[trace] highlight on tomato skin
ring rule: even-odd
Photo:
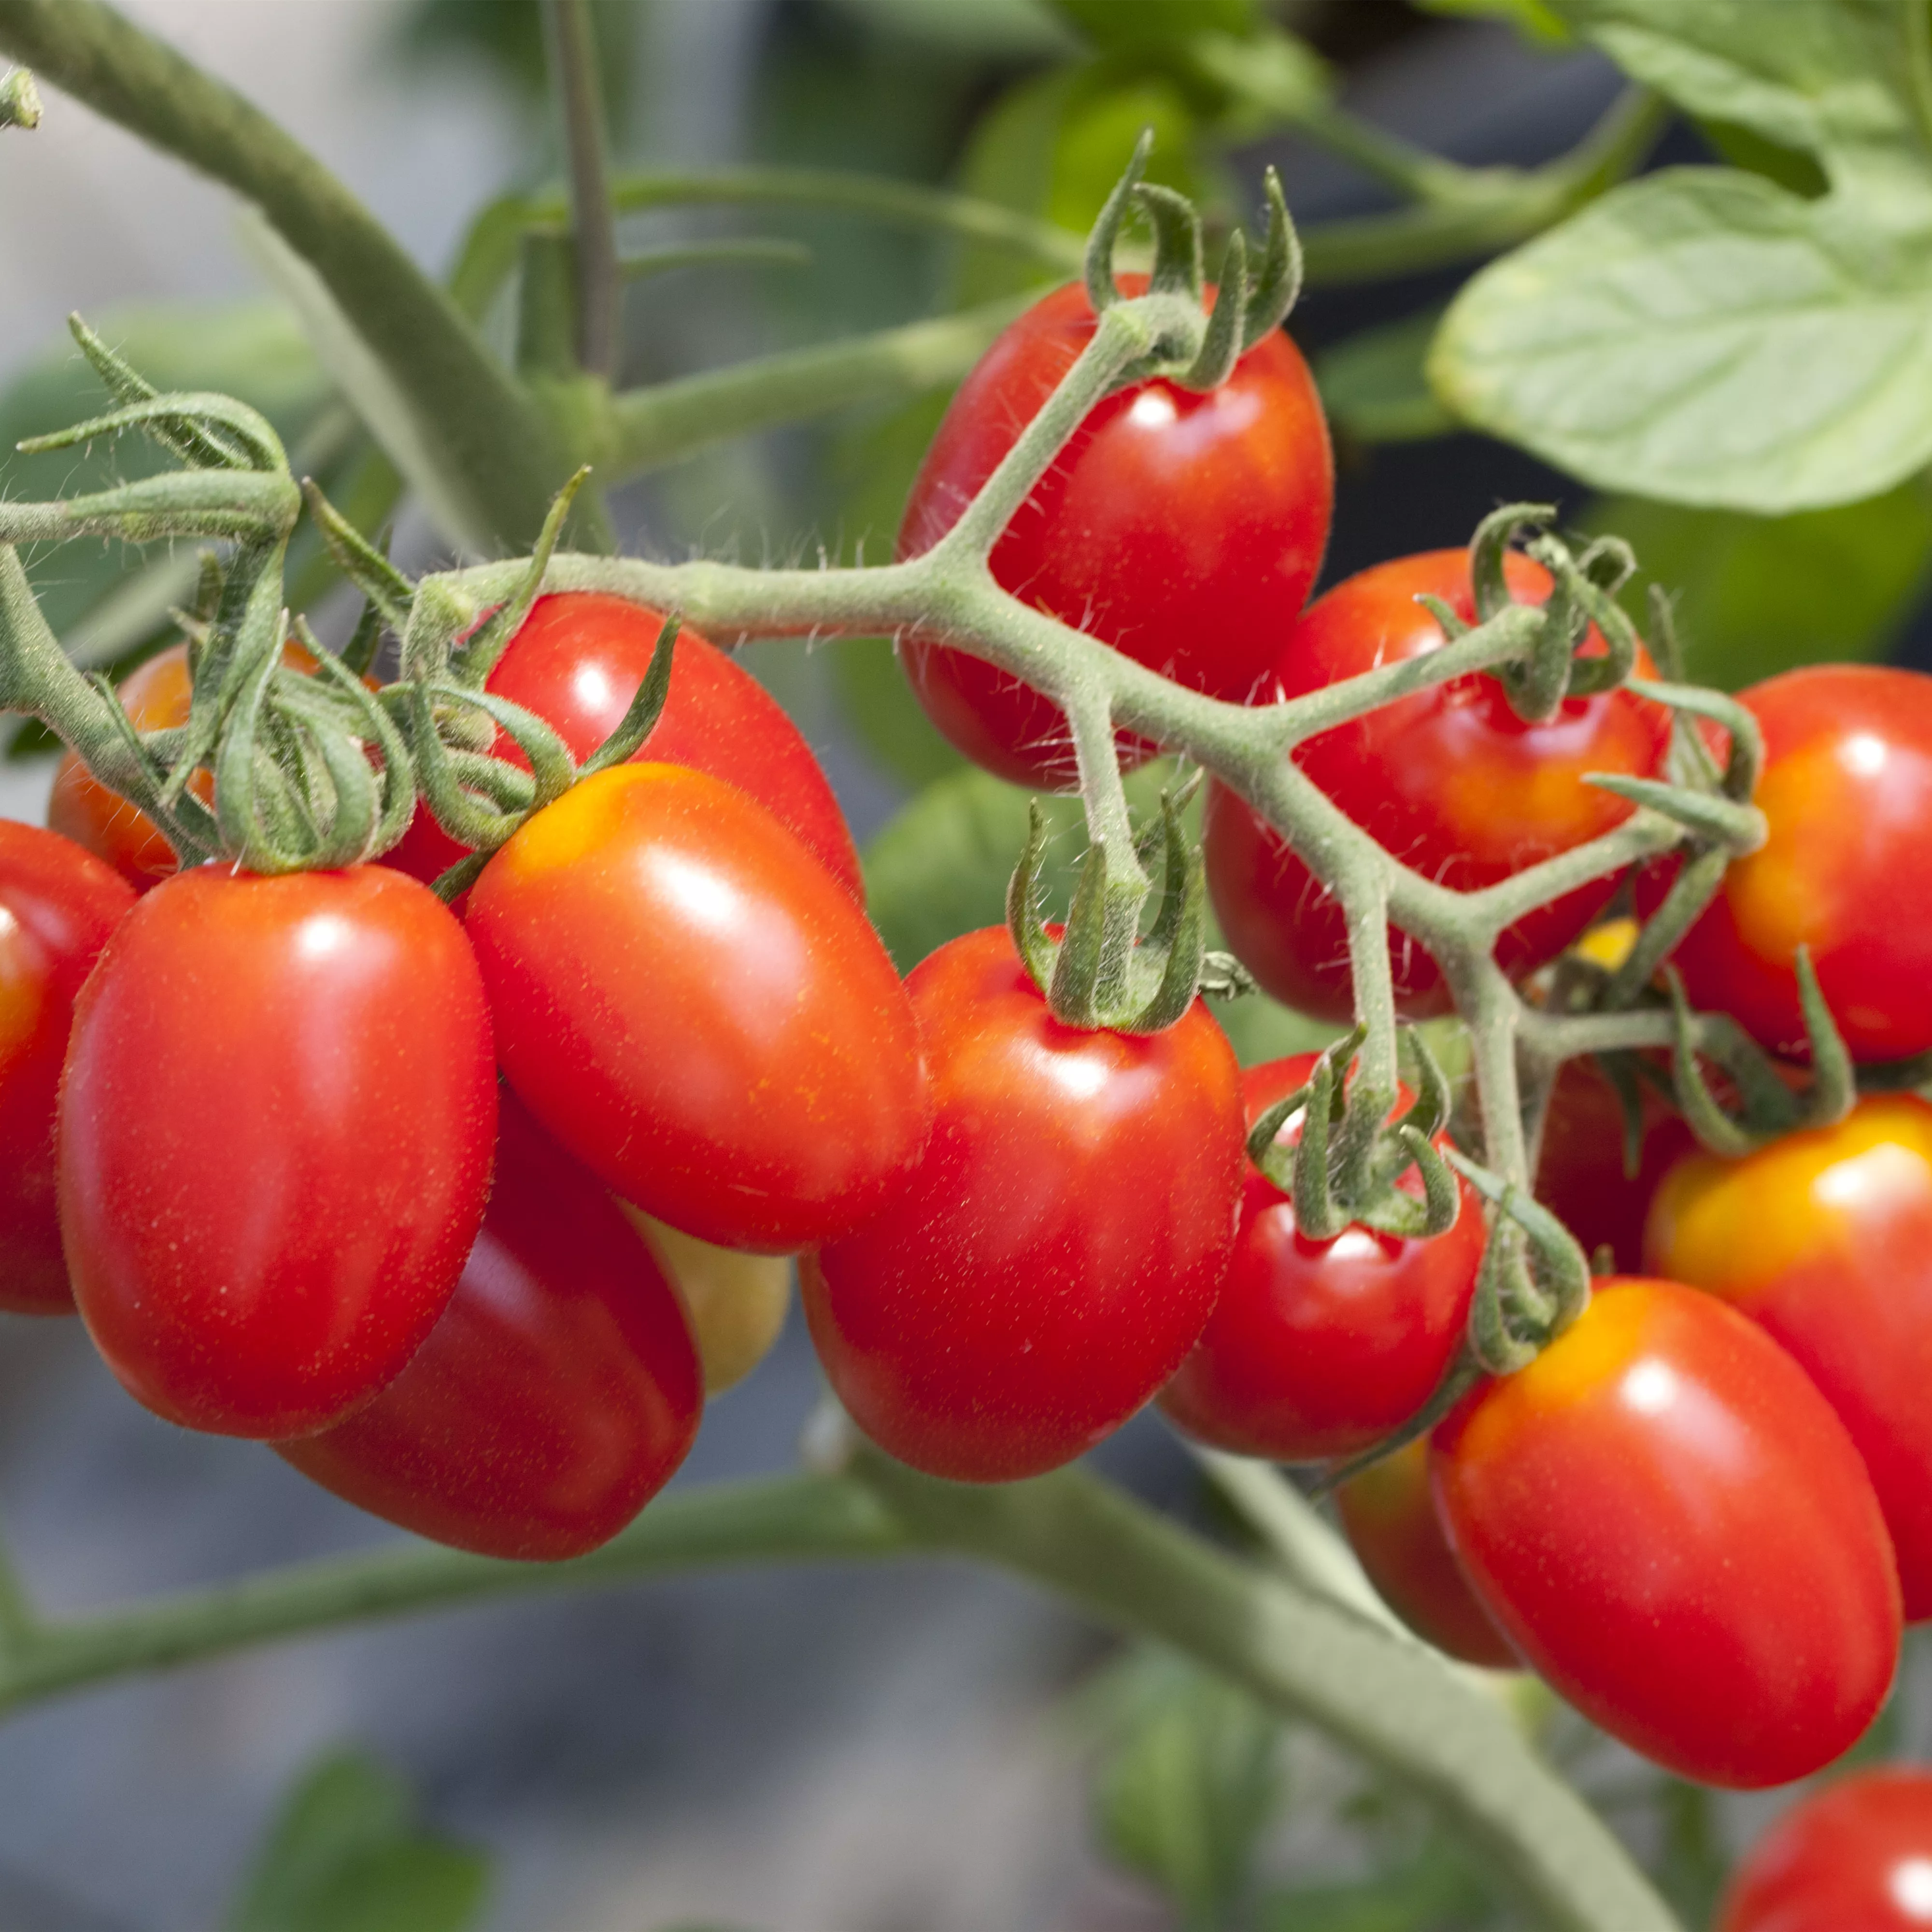
[[[992,548],[994,578],[1016,596],[1189,687],[1238,702],[1250,699],[1269,670],[1282,620],[1301,609],[1319,569],[1330,530],[1334,472],[1325,418],[1309,368],[1288,334],[1277,329],[1246,352],[1222,388],[1197,394],[1162,380],[1130,386],[1093,409]],[[909,494],[897,548],[902,560],[928,550],[954,524],[1092,338],[1096,322],[1084,286],[1076,282],[1048,295],[1006,328],[960,386]],[[914,693],[936,725],[968,758],[997,775],[1035,789],[1068,790],[1078,782],[1066,724],[1058,706],[1006,674],[964,652],[914,638],[901,656]],[[1137,764],[1154,748],[1125,732],[1117,737],[1125,764]],[[1118,277],[1124,295],[1143,292],[1144,276]]]
[[[1528,725],[1514,712],[1498,680],[1478,673],[1414,694],[1298,746],[1294,761],[1354,822],[1413,870],[1459,891],[1479,889],[1609,832],[1630,814],[1629,802],[1584,781],[1589,773],[1654,776],[1669,740],[1669,713],[1624,689],[1565,701],[1550,723]],[[1298,1010],[1346,1025],[1354,1017],[1346,928],[1339,906],[1278,832],[1223,785],[1210,782],[1204,806],[1204,841],[1210,892],[1228,944],[1268,992]],[[1271,666],[1270,691],[1295,698],[1348,676],[1441,648],[1442,628],[1414,598],[1431,593],[1472,622],[1476,612],[1467,550],[1445,549],[1393,560],[1366,569],[1325,592],[1288,632]],[[1616,890],[1609,878],[1534,910],[1502,934],[1496,957],[1514,977],[1548,963],[1583,931]],[[1450,1001],[1438,967],[1424,947],[1391,927],[1390,956],[1400,1010],[1412,1018],[1447,1013]],[[1508,552],[1504,576],[1519,602],[1546,600],[1553,580],[1533,559]],[[1604,648],[1593,629],[1582,649]],[[1656,674],[1641,655],[1640,674]]]
[[[168,1420],[209,1432],[272,1440],[329,1426],[374,1396],[412,1356],[447,1304],[484,1215],[496,1129],[496,1078],[484,989],[460,924],[425,886],[379,866],[262,878],[209,865],[166,879],[140,900],[114,933],[77,1002],[60,1099],[58,1172],[61,1226],[76,1301],[95,1345],[129,1393]]]
[[[696,1437],[704,1394],[696,1347],[680,1300],[653,1254],[596,1179],[544,1135],[512,1096],[502,1100],[495,1186],[482,1227],[448,1307],[409,1364],[370,1404],[328,1431],[274,1445],[278,1454],[314,1480],[370,1513],[444,1544],[496,1557],[554,1562],[587,1553],[622,1530],[674,1473]]]
[[[1228,1268],[1240,1183],[1243,1134],[1238,1071],[1226,1036],[1198,1000],[1174,1027],[1152,1036],[1075,1030],[1054,1019],[1002,926],[970,934],[939,948],[907,981],[925,1040],[934,1111],[932,1133],[916,1171],[871,1220],[801,1264],[805,1306],[813,1340],[833,1389],[860,1429],[894,1456],[928,1473],[964,1482],[1006,1481],[1070,1462],[1118,1428],[1171,1377],[1207,1322]]]
[[[1433,1492],[1450,1543],[1478,1596],[1523,1659],[1594,1723],[1671,1771],[1706,1784],[1747,1789],[1783,1783],[1818,1772],[1858,1740],[1882,1706],[1898,1666],[1902,1623],[1896,1565],[1871,1481],[1845,1428],[1802,1370],[1760,1327],[1711,1296],[1675,1282],[1613,1277],[1600,1285],[1586,1312],[1527,1368],[1478,1388],[1436,1431],[1429,1462]]]
[[[1756,1321],[1788,1351],[1835,1409],[1865,1461],[1896,1549],[1907,1621],[1932,1618],[1932,1106],[1913,1094],[1868,1096],[1834,1126],[1785,1136],[1742,1160],[1730,1160],[1694,1148],[1664,1177],[1650,1212],[1646,1245],[1650,1264],[1659,1272],[1712,1292]]]
[[[133,889],[100,858],[65,838],[19,822],[0,819],[0,1309],[23,1314],[71,1315],[74,1304],[62,1248],[56,1179],[56,1101],[76,999],[104,946],[136,902]]]
[[[1332,1240],[1312,1241],[1297,1230],[1292,1202],[1250,1162],[1246,1166],[1239,1226],[1226,1282],[1203,1334],[1158,1400],[1164,1413],[1188,1436],[1237,1454],[1306,1462],[1353,1454],[1388,1436],[1423,1406],[1445,1374],[1463,1334],[1486,1234],[1481,1203],[1465,1185],[1456,1226],[1433,1239],[1402,1239],[1354,1225]],[[1318,1056],[1306,1053],[1246,1070],[1241,1082],[1247,1124],[1307,1081]],[[1300,1138],[1298,1114],[1278,1138],[1288,1144]],[[1420,1196],[1420,1181],[1412,1168],[1403,1184]],[[1404,1090],[1398,1111],[1413,1100]]]

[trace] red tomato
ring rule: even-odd
[[[1413,870],[1459,890],[1484,887],[1610,831],[1630,814],[1628,802],[1582,782],[1586,773],[1654,774],[1668,741],[1669,714],[1622,691],[1566,702],[1550,724],[1528,725],[1511,709],[1499,681],[1479,674],[1419,692],[1305,742],[1292,754],[1298,766],[1354,820]],[[1204,843],[1210,890],[1229,944],[1270,994],[1300,1010],[1344,1021],[1353,1014],[1346,929],[1340,907],[1281,838],[1236,796],[1214,784],[1205,805]],[[1414,598],[1432,593],[1473,622],[1474,608],[1467,551],[1444,549],[1376,566],[1326,592],[1291,631],[1273,668],[1276,687],[1289,698],[1442,647],[1441,626]],[[1575,939],[1615,890],[1607,878],[1538,909],[1504,932],[1496,957],[1513,976],[1533,971]],[[1399,1005],[1412,1017],[1448,1012],[1450,998],[1436,963],[1420,945],[1391,928],[1390,942]],[[1523,602],[1546,599],[1552,580],[1534,560],[1510,552],[1504,566],[1511,591]]]
[[[109,936],[134,904],[134,892],[112,870],[67,839],[16,821],[0,820],[0,1307],[22,1313],[66,1314],[74,1306],[62,1254],[56,1194],[55,1132],[57,1092],[76,996]]]
[[[1766,757],[1754,799],[1769,822],[1768,843],[1730,865],[1719,895],[1673,954],[1693,1004],[1730,1012],[1767,1048],[1802,1058],[1807,1048],[1793,960],[1798,945],[1808,944],[1822,991],[1855,1060],[1878,1062],[1932,1050],[1932,891],[1926,886],[1926,825],[1932,821],[1932,676],[1910,670],[1828,664],[1794,670],[1739,694],[1762,728]],[[1669,874],[1658,871],[1640,881],[1640,904],[1647,913],[1662,896]]]
[[[1093,410],[992,548],[993,574],[1013,594],[1192,688],[1245,700],[1270,670],[1283,622],[1302,608],[1324,555],[1333,503],[1333,466],[1325,422],[1308,367],[1288,336],[1277,330],[1246,353],[1224,386],[1202,394],[1159,380],[1124,388]],[[1094,333],[1096,322],[1084,287],[1074,284],[1049,295],[1007,328],[961,386],[914,483],[898,544],[901,558],[926,551],[951,527],[1068,371]],[[914,639],[902,646],[907,672],[923,706],[952,743],[988,770],[1034,788],[1070,789],[1077,779],[1064,719],[1058,708],[1006,674],[961,652]],[[1131,762],[1152,748],[1122,735]],[[1121,277],[1124,290],[1138,293],[1144,278]]]
[[[1514,1646],[1565,1697],[1613,1736],[1683,1776],[1721,1786],[1756,1788],[1809,1775],[1851,1747],[1883,1703],[1898,1662],[1901,1621],[1896,1568],[1876,1496],[1850,1436],[1801,1369],[1760,1328],[1709,1296],[1671,1282],[1616,1278],[1601,1285],[1586,1313],[1526,1370],[1480,1388],[1438,1429],[1430,1462],[1434,1494],[1453,1546],[1478,1594]]]
[[[1174,1028],[1152,1036],[1073,1030],[1054,1020],[1002,928],[953,940],[916,968],[908,982],[926,1041],[937,1118],[924,1157],[910,1180],[872,1220],[806,1262],[802,1271],[810,1330],[835,1390],[860,1426],[892,1455],[930,1473],[965,1481],[1004,1480],[1036,1474],[1072,1460],[1118,1428],[1170,1377],[1207,1322],[1227,1269],[1239,1196],[1242,1136],[1238,1071],[1226,1038],[1198,1001]]]
[[[1932,1617],[1932,1107],[1913,1096],[1868,1097],[1835,1126],[1789,1136],[1738,1161],[1692,1150],[1665,1178],[1650,1212],[1646,1252],[1658,1271],[1716,1294],[1761,1324],[1792,1354],[1834,1407],[1864,1456],[1895,1545],[1907,1619]]]
[[[702,1406],[699,1362],[680,1302],[647,1247],[593,1177],[542,1134],[512,1097],[502,1102],[495,1185],[483,1226],[449,1305],[409,1365],[369,1406],[321,1434],[278,1445],[278,1453],[316,1481],[364,1509],[436,1541],[498,1557],[552,1561],[581,1555],[604,1543],[631,1521],[682,1462],[695,1436]]]
[[[746,791],[796,836],[863,902],[861,863],[843,815],[817,759],[790,718],[754,677],[694,631],[686,628],[677,638],[670,687],[662,712],[635,760],[681,765],[706,772]],[[550,723],[579,761],[588,758],[622,722],[649,667],[664,615],[610,594],[568,592],[540,598],[486,682],[489,692],[520,705]],[[430,884],[466,854],[421,807],[414,824],[387,861]],[[526,769],[528,762],[508,737],[499,734],[499,755]]]
[[[1932,1921],[1932,1773],[1915,1767],[1896,1766],[1853,1774],[1806,1798],[1783,1815],[1758,1842],[1736,1872],[1719,1909],[1716,1932],[1918,1932]]]
[[[1554,1211],[1590,1257],[1603,1245],[1611,1248],[1618,1270],[1630,1273],[1642,1266],[1644,1217],[1664,1175],[1674,1160],[1697,1143],[1688,1126],[1648,1082],[1639,1087],[1644,1130],[1638,1173],[1632,1178],[1624,1169],[1624,1116],[1617,1094],[1602,1072],[1588,1059],[1567,1061],[1558,1076],[1547,1111],[1537,1174],[1537,1196]],[[1667,1267],[1658,1271],[1672,1279],[1684,1279]]]
[[[1423,1406],[1448,1369],[1463,1331],[1485,1240],[1481,1203],[1465,1187],[1456,1226],[1432,1240],[1403,1240],[1353,1225],[1332,1240],[1311,1241],[1297,1232],[1292,1202],[1250,1164],[1232,1265],[1220,1298],[1200,1340],[1160,1397],[1161,1407],[1187,1434],[1234,1453],[1288,1461],[1314,1461],[1354,1454],[1387,1436]],[[1306,1081],[1317,1057],[1309,1053],[1250,1069],[1242,1078],[1248,1123]],[[1301,1116],[1296,1114],[1282,1138],[1298,1141]],[[1420,1196],[1420,1181],[1412,1169],[1402,1184]]]
[[[525,824],[493,860],[471,895],[467,926],[488,986],[503,1071],[542,1124],[614,1190],[669,1225],[723,1246],[784,1253],[841,1234],[868,1215],[916,1161],[929,1116],[916,1025],[908,1000],[878,939],[852,897],[775,818],[732,784],[682,766],[628,765],[588,778]]]
[[[1376,1589],[1409,1627],[1425,1640],[1460,1661],[1489,1668],[1519,1669],[1521,1662],[1472,1590],[1447,1540],[1430,1491],[1427,1441],[1418,1440],[1378,1461],[1338,1488],[1335,1501],[1350,1543]]]
[[[130,1392],[168,1420],[215,1432],[278,1439],[326,1427],[365,1402],[401,1370],[442,1314],[478,1228],[488,1191],[497,1102],[488,1016],[476,967],[458,921],[426,889],[396,872],[374,866],[268,879],[201,867],[162,882],[119,926],[77,1004],[60,1106],[59,1210],[76,1302],[98,1347]]]

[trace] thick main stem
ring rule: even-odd
[[[570,177],[572,237],[577,274],[578,362],[584,371],[612,382],[616,374],[621,283],[607,160],[607,137],[593,22],[587,0],[544,0],[544,21]]]

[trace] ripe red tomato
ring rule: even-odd
[[[1673,954],[1694,1005],[1730,1012],[1767,1048],[1802,1058],[1807,1046],[1793,961],[1798,946],[1808,944],[1822,992],[1855,1060],[1878,1062],[1932,1050],[1932,896],[1924,886],[1926,825],[1932,820],[1932,676],[1906,669],[1825,664],[1785,673],[1739,694],[1763,729],[1766,759],[1754,799],[1770,825],[1767,844],[1730,865],[1719,895]],[[1640,881],[1640,904],[1647,912],[1662,897],[1669,874],[1656,871]]]
[[[268,879],[200,867],[161,883],[118,927],[77,1003],[60,1106],[58,1181],[62,1224],[77,1305],[98,1348],[129,1391],[166,1419],[214,1432],[276,1439],[325,1428],[368,1400],[404,1366],[442,1312],[480,1224],[489,1185],[497,1100],[488,1015],[476,966],[458,922],[426,888],[398,873],[374,866]]]
[[[1423,1406],[1447,1370],[1463,1331],[1485,1240],[1481,1204],[1466,1187],[1456,1225],[1433,1240],[1404,1240],[1354,1225],[1329,1241],[1311,1241],[1297,1231],[1292,1202],[1251,1164],[1248,1166],[1232,1262],[1219,1302],[1198,1342],[1160,1397],[1162,1410],[1190,1436],[1238,1454],[1300,1462],[1351,1455],[1384,1438]],[[1242,1081],[1248,1123],[1306,1081],[1317,1057],[1308,1053],[1248,1070]],[[1281,1138],[1298,1141],[1301,1116],[1295,1114]],[[1403,1184],[1420,1196],[1420,1180],[1412,1168]]]
[[[1665,1177],[1651,1210],[1646,1252],[1657,1271],[1714,1293],[1761,1324],[1796,1359],[1837,1412],[1864,1457],[1895,1545],[1907,1619],[1932,1617],[1932,1107],[1912,1095],[1869,1096],[1834,1126],[1784,1137],[1742,1160],[1726,1160],[1697,1149],[1686,1154]]]
[[[1302,608],[1325,550],[1332,506],[1333,466],[1324,417],[1309,368],[1288,335],[1277,330],[1245,354],[1223,387],[1202,394],[1158,380],[1126,388],[1092,411],[992,548],[993,574],[1013,594],[1191,688],[1235,700],[1248,699],[1271,668],[1283,622]],[[1008,327],[965,380],[950,408],[913,486],[898,543],[902,559],[926,551],[952,526],[1092,338],[1096,322],[1084,286],[1074,284],[1049,295]],[[911,686],[938,727],[969,758],[996,774],[1037,789],[1070,789],[1077,779],[1065,722],[1058,707],[1006,674],[957,650],[914,639],[902,647]],[[1152,748],[1123,734],[1130,760]],[[1126,292],[1139,293],[1144,278],[1121,277]]]
[[[1640,1085],[1643,1135],[1638,1172],[1633,1178],[1624,1170],[1624,1117],[1617,1094],[1600,1070],[1588,1059],[1567,1061],[1558,1077],[1547,1112],[1537,1173],[1536,1196],[1555,1211],[1589,1257],[1607,1245],[1619,1270],[1634,1273],[1642,1267],[1645,1216],[1665,1172],[1678,1157],[1697,1144],[1687,1124],[1648,1082]],[[1671,1279],[1684,1279],[1673,1268],[1656,1270]]]
[[[366,1510],[437,1541],[496,1557],[552,1561],[581,1555],[609,1540],[661,1489],[688,1452],[703,1408],[699,1364],[688,1324],[676,1294],[647,1247],[594,1178],[544,1136],[512,1096],[502,1101],[495,1184],[483,1226],[448,1308],[403,1372],[366,1407],[320,1434],[277,1445],[278,1453],[316,1481]]]
[[[1349,1541],[1370,1581],[1388,1604],[1415,1633],[1458,1660],[1487,1668],[1520,1669],[1520,1661],[1470,1587],[1444,1534],[1430,1493],[1426,1440],[1420,1438],[1382,1459],[1338,1488],[1335,1500]]]
[[[112,870],[66,838],[16,821],[0,820],[0,1307],[22,1313],[69,1314],[74,1306],[62,1254],[56,1194],[55,1141],[56,1096],[76,997],[106,940],[134,904],[134,893]]]
[[[746,791],[797,837],[862,903],[863,876],[850,832],[824,772],[795,724],[757,680],[698,632],[685,628],[677,638],[670,686],[662,712],[634,760],[681,765],[706,772]],[[588,758],[622,722],[650,664],[664,615],[613,595],[568,592],[540,598],[488,679],[486,688],[550,722],[579,761]],[[430,884],[466,854],[422,807],[414,824],[387,861]],[[498,754],[521,766],[528,763],[512,740],[499,734]]]
[[[1483,887],[1610,831],[1630,814],[1628,802],[1582,782],[1586,773],[1654,775],[1668,742],[1669,714],[1623,690],[1566,702],[1550,724],[1528,725],[1513,710],[1498,680],[1478,674],[1420,692],[1306,742],[1292,754],[1298,764],[1350,818],[1409,867],[1458,890]],[[1338,905],[1277,833],[1218,784],[1208,788],[1204,838],[1210,893],[1229,944],[1270,994],[1302,1011],[1345,1021],[1353,1013],[1345,924]],[[1414,597],[1432,593],[1473,622],[1474,606],[1467,551],[1443,550],[1396,560],[1366,570],[1325,593],[1291,630],[1273,668],[1276,686],[1288,698],[1441,647],[1442,629]],[[1613,878],[1586,886],[1529,914],[1502,934],[1496,957],[1513,976],[1533,971],[1575,939],[1615,890]],[[1448,1011],[1449,996],[1436,963],[1419,944],[1391,928],[1390,948],[1400,1010],[1414,1017]],[[1510,590],[1522,602],[1546,599],[1552,580],[1533,560],[1510,552],[1504,566]]]
[[[1438,1429],[1430,1461],[1434,1494],[1452,1546],[1480,1599],[1515,1647],[1560,1693],[1608,1732],[1680,1774],[1714,1785],[1756,1788],[1810,1774],[1848,1749],[1865,1730],[1888,1693],[1898,1660],[1901,1621],[1896,1569],[1876,1496],[1850,1436],[1801,1369],[1758,1327],[1712,1297],[1672,1282],[1615,1278],[1601,1285],[1584,1315],[1528,1368],[1481,1388]]]
[[[1240,1189],[1242,1135],[1238,1071],[1226,1038],[1198,1001],[1175,1027],[1155,1036],[1077,1030],[1055,1021],[1001,928],[952,940],[916,968],[907,982],[926,1041],[936,1115],[925,1156],[910,1180],[870,1222],[805,1262],[802,1271],[810,1330],[836,1392],[862,1430],[897,1458],[932,1474],[966,1481],[1005,1480],[1039,1473],[1072,1460],[1118,1427],[1170,1377],[1207,1322],[1228,1264]]]
[[[685,766],[629,764],[586,778],[525,824],[493,860],[472,892],[466,926],[488,986],[503,1071],[541,1124],[614,1190],[669,1225],[721,1245],[784,1253],[841,1234],[868,1215],[916,1161],[929,1118],[917,1030],[906,994],[875,934],[848,891],[771,815],[732,784]]]
[[[1803,1800],[1780,1817],[1754,1847],[1734,1874],[1718,1913],[1717,1932],[1917,1932],[1932,1921],[1932,1772],[1901,1765],[1853,1774]]]

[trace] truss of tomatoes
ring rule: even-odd
[[[1078,1457],[1154,1399],[1184,1432],[1237,1453],[1307,1463],[1356,1456],[1415,1414],[1457,1356],[1484,1244],[1477,1202],[1432,1240],[1352,1228],[1316,1241],[1243,1150],[1251,1121],[1307,1078],[1306,1060],[1242,1071],[1201,1003],[1158,1036],[1072,1028],[1054,1017],[1002,928],[955,939],[900,981],[868,924],[850,835],[804,740],[731,658],[686,631],[663,717],[632,763],[588,778],[526,823],[482,871],[459,918],[426,888],[462,851],[424,814],[386,864],[280,880],[173,869],[153,827],[70,765],[57,782],[52,832],[0,824],[0,1304],[26,1312],[78,1310],[110,1366],[138,1400],[181,1425],[266,1441],[317,1482],[420,1534],[508,1558],[568,1558],[616,1534],[677,1468],[720,1374],[690,1282],[693,1256],[799,1256],[809,1331],[838,1400],[884,1451],[954,1481],[1022,1480]],[[1476,1388],[1433,1434],[1343,1487],[1341,1516],[1368,1570],[1418,1633],[1471,1663],[1532,1666],[1603,1726],[1685,1775],[1744,1786],[1804,1776],[1850,1748],[1888,1693],[1904,1618],[1931,1616],[1932,1106],[1897,1097],[1739,1162],[1714,1161],[1654,1096],[1637,1172],[1625,1174],[1616,1096],[1581,1065],[1565,1070],[1546,1128],[1539,1192],[1624,1270],[1528,1369]],[[1310,604],[1331,513],[1328,433],[1304,363],[1277,334],[1208,397],[1151,380],[1109,397],[1068,444],[992,554],[1012,592],[1194,688],[1259,704],[1442,645],[1422,594],[1474,616],[1467,556],[1434,551],[1368,569]],[[1932,914],[1915,855],[1932,802],[1932,679],[1823,668],[1744,694],[1765,727],[1769,844],[1733,869],[1679,955],[1694,998],[1790,1052],[1802,944],[1861,1060],[1932,1048]],[[1626,690],[1574,700],[1532,726],[1480,674],[1417,694],[1295,748],[1307,776],[1405,862],[1474,888],[1601,834],[1631,808],[1586,775],[1658,772],[1668,720]],[[1264,987],[1312,1014],[1347,1013],[1346,936],[1320,882],[1240,799],[1210,788],[1206,865],[1222,926]],[[916,554],[950,526],[1092,333],[1077,287],[1016,321],[963,386],[913,488],[900,550]],[[658,616],[608,596],[541,599],[490,678],[586,754],[622,717],[650,660]],[[905,662],[919,700],[968,756],[1029,784],[1068,781],[1066,721],[1039,694],[938,642],[909,640]],[[1519,976],[1546,965],[1606,909],[1610,880],[1526,916],[1498,950]],[[1424,949],[1390,933],[1397,1000],[1412,1018],[1443,1009],[1442,977]],[[182,667],[162,660],[122,695],[149,729],[179,721]],[[1540,566],[1510,557],[1514,595],[1549,595]]]

